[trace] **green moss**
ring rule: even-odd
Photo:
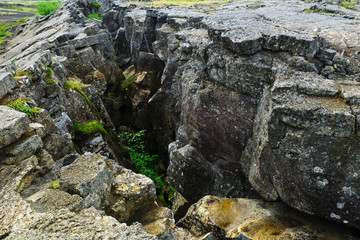
[[[50,67],[46,66],[47,75],[51,78],[52,78],[52,71]]]
[[[30,19],[25,18],[23,19],[21,19],[16,22],[20,23],[25,23]]]
[[[51,187],[54,189],[58,189],[60,186],[59,179],[55,179],[57,180],[51,181]]]
[[[351,2],[347,1],[343,1],[340,6],[346,8],[346,9],[355,10],[356,9],[355,6],[349,5],[354,3],[352,0]]]
[[[73,89],[82,95],[85,99],[89,106],[95,110],[97,110],[94,104],[93,104],[89,98],[82,89],[85,85],[79,82],[68,81],[64,83],[64,86],[67,91],[68,90]]]
[[[29,116],[33,115],[38,113],[39,109],[40,108],[34,107],[36,108],[31,108],[26,104],[26,100],[22,98],[20,99],[18,99],[8,104],[7,106],[19,111],[20,111],[28,115]]]
[[[83,133],[87,134],[91,134],[97,132],[102,132],[106,134],[107,134],[107,132],[98,122],[94,121],[91,122],[83,124],[73,123],[74,129]]]
[[[24,71],[19,71],[15,73],[14,78],[17,78],[25,76],[32,77],[34,77],[34,74],[29,73]]]
[[[45,77],[44,82],[49,85],[56,85],[56,84],[55,80],[49,77]]]

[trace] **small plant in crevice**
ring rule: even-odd
[[[82,95],[85,99],[88,105],[96,111],[97,111],[96,107],[95,106],[91,101],[88,96],[87,96],[83,90],[83,88],[85,85],[79,82],[68,81],[64,83],[64,86],[67,91],[68,90],[73,89]]]
[[[47,75],[44,79],[44,82],[49,85],[56,85],[56,83],[54,79],[52,77],[52,71],[50,67],[46,66],[46,69]]]
[[[92,4],[95,8],[100,8],[101,5],[99,5],[101,4],[95,1],[93,1]]]
[[[56,189],[57,189],[61,186],[60,185],[59,179],[55,179],[57,180],[51,181],[51,188]]]
[[[83,133],[87,134],[91,134],[97,132],[102,132],[106,134],[107,134],[107,131],[96,121],[92,121],[84,124],[74,123],[73,122],[74,129]]]
[[[35,74],[33,74],[23,71],[19,71],[15,73],[14,77],[15,79],[20,77],[27,76],[32,78],[35,77]]]
[[[138,172],[148,177],[154,181],[157,191],[157,195],[159,199],[163,202],[165,206],[170,207],[171,205],[171,200],[175,191],[173,187],[169,185],[164,181],[164,177],[159,175],[156,170],[158,169],[159,164],[158,160],[159,156],[157,155],[152,155],[146,151],[145,147],[145,143],[143,139],[147,130],[142,130],[136,133],[132,133],[124,131],[120,133],[119,137],[126,146],[129,152],[131,158],[137,168]]]
[[[340,6],[345,8],[347,9],[354,10],[356,9],[355,6],[350,5],[350,4],[354,4],[356,2],[352,1],[348,2],[350,1],[342,1]]]
[[[38,113],[39,112],[39,108],[35,107],[36,108],[30,108],[27,104],[25,99],[21,98],[20,98],[8,104],[7,106],[19,111],[20,111],[28,115],[29,116],[31,116]]]
[[[102,17],[101,13],[96,13],[93,9],[92,12],[88,15],[85,17],[89,20],[90,19],[97,19],[102,21]]]
[[[137,75],[135,74],[136,75],[132,75],[128,77],[125,81],[121,83],[121,88],[124,89],[128,89],[133,82],[134,84],[136,77],[137,79]]]

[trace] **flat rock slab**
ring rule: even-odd
[[[23,113],[6,106],[0,106],[0,149],[14,142],[19,139],[22,135],[28,131],[30,122],[26,114]]]

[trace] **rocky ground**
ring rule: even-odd
[[[103,0],[99,9],[90,0],[69,1],[53,14],[18,26],[6,50],[0,56],[0,239],[360,239],[359,182],[360,142],[359,132],[360,102],[360,14],[357,10],[334,4],[305,2],[241,1],[225,5],[214,5],[212,9],[199,7],[187,8],[174,7],[160,8],[116,4]],[[148,148],[162,157],[162,167],[167,170],[167,180],[176,190],[172,209],[162,206],[156,197],[156,186],[150,178],[137,173],[126,149],[116,136],[121,129],[147,129],[149,134],[147,140]],[[103,21],[85,18],[93,11],[101,11]],[[78,127],[92,123],[96,130],[87,132]]]

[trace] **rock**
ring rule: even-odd
[[[35,134],[41,137],[43,137],[45,134],[45,128],[42,124],[36,123],[30,123],[29,128],[29,133],[31,134]]]
[[[121,222],[125,222],[139,210],[143,211],[154,206],[155,205],[156,193],[155,185],[151,179],[143,175],[135,173],[129,170],[124,168],[118,172],[114,180],[110,198],[109,202],[110,211],[111,215],[117,218]]]
[[[114,218],[104,215],[104,213],[92,208],[82,210],[78,215],[66,209],[63,209],[52,214],[49,214],[34,222],[26,228],[20,228],[11,232],[4,239],[43,239],[41,238],[50,239],[87,239],[91,238],[102,239],[122,239],[126,240],[135,239],[155,240],[157,238],[146,233],[142,229],[140,224],[135,224],[131,226],[127,226],[126,224],[117,222]],[[60,221],[63,224],[59,224]]]
[[[246,239],[310,239],[315,238],[332,239],[345,237],[347,239],[356,239],[356,235],[344,227],[302,214],[291,209],[283,203],[277,202],[273,203],[250,199],[233,199],[221,198],[213,196],[206,196],[200,200],[190,208],[186,216],[177,223],[177,227],[181,227],[188,231],[198,239],[223,239],[227,238]],[[212,238],[199,238],[211,232]],[[178,233],[182,234],[182,231],[175,231],[175,235]],[[185,239],[178,235],[179,239]]]
[[[163,207],[159,207],[161,208],[156,208],[151,210],[147,212],[140,218],[140,222],[142,225],[144,230],[152,235],[157,236],[161,239],[176,239],[173,233],[172,232],[172,228],[174,227],[175,223],[174,217],[172,212],[169,208]]]
[[[54,161],[52,157],[46,150],[42,149],[40,149],[37,153],[36,155],[38,159],[39,166],[42,168],[42,172],[44,173],[50,170],[50,169],[55,162]]]
[[[30,122],[26,114],[14,110],[8,107],[4,106],[0,106],[0,141],[0,148],[1,148],[14,142],[20,138],[22,134],[26,133],[28,131]]]
[[[107,169],[106,158],[100,155],[95,154],[91,153],[85,153],[74,161],[74,162],[66,166],[61,169],[60,184],[60,190],[66,191],[70,193],[77,194],[84,198],[84,199],[88,198],[93,200],[93,206],[99,209],[103,206],[106,205],[109,197],[111,186],[113,173]]]
[[[40,191],[29,197],[26,200],[31,203],[32,206],[39,211],[40,208],[46,208],[45,212],[48,211],[52,211],[59,210],[65,208],[73,209],[74,207],[80,203],[82,199],[80,196],[75,194],[73,195],[63,191],[50,189]]]
[[[0,99],[2,98],[17,85],[11,73],[7,72],[8,73],[0,73]]]
[[[69,117],[65,112],[62,112],[60,117],[56,119],[55,120],[55,124],[57,127],[61,132],[70,134],[70,136],[73,136],[74,134],[73,123]]]
[[[9,165],[12,164],[17,164],[21,161],[31,156],[39,149],[43,147],[43,143],[41,139],[38,135],[35,135],[15,143],[4,148],[0,151],[0,160],[1,162]]]

